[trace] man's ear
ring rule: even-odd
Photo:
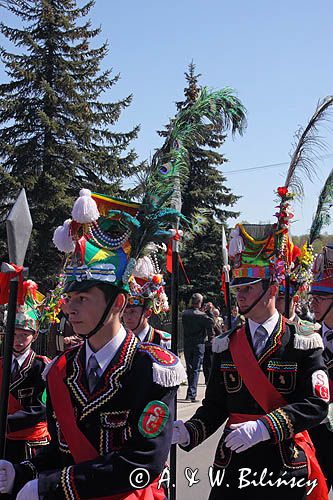
[[[144,314],[145,318],[149,319],[151,317],[152,313],[152,309],[150,308],[149,308],[145,310]]]
[[[114,312],[118,313],[120,312],[125,308],[126,304],[126,298],[125,294],[121,293],[119,293],[116,297],[112,306],[113,313]]]
[[[277,295],[278,291],[278,286],[274,284],[270,286],[270,297],[273,297]]]
[[[295,294],[297,295],[294,295],[293,300],[296,305],[299,301],[299,295]]]

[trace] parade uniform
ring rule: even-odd
[[[38,476],[40,497],[45,499],[116,498],[124,498],[135,490],[135,472],[132,476],[132,485],[130,481],[131,473],[139,468],[145,469],[145,479],[152,483],[162,471],[168,455],[171,440],[174,410],[174,400],[178,385],[184,375],[182,366],[176,356],[160,347],[146,343],[140,343],[134,334],[127,332],[122,343],[94,390],[90,395],[85,368],[86,344],[65,353],[54,362],[47,374],[48,388],[48,418],[49,428],[52,438],[51,444],[36,457],[17,466],[16,470],[23,483]],[[74,432],[74,426],[78,427],[96,451],[96,458],[89,460],[83,456],[85,452],[84,443],[76,443],[78,447],[82,447],[82,457],[76,457],[75,444],[66,440],[65,436]],[[69,423],[68,430],[61,419],[61,410],[68,411],[62,400],[65,394],[57,390],[57,383],[64,374],[64,382],[75,416],[75,422]],[[165,499],[162,488],[153,498]],[[143,489],[139,498],[146,498]],[[64,367],[59,371],[60,362]]]
[[[10,380],[8,410],[7,427],[5,453],[5,458],[13,462],[19,462],[34,455],[37,449],[41,446],[47,445],[49,441],[49,435],[46,422],[45,391],[46,384],[42,377],[42,373],[50,361],[48,357],[37,355],[31,348],[31,342],[25,345],[21,338],[19,342],[20,348],[13,353],[12,358],[11,376]],[[40,315],[40,307],[45,297],[38,292],[38,285],[32,280],[22,281],[22,288],[20,292],[22,303],[17,306],[15,321],[15,340],[19,335],[27,339],[31,336],[32,342],[36,339],[36,333],[39,327]],[[2,380],[3,358],[0,358],[0,386]]]
[[[45,389],[45,383],[41,375],[50,360],[46,357],[37,355],[31,348],[25,355],[21,366],[19,363],[15,376],[11,378],[6,440],[5,458],[13,462],[19,462],[31,456],[35,453],[36,448],[43,445],[48,444],[49,436],[46,420],[45,400],[43,403],[43,397]],[[2,372],[3,360],[1,357],[0,364],[0,384],[2,379]]]
[[[316,449],[317,457],[327,481],[329,489],[333,487],[333,461],[332,457],[333,443],[333,417],[332,413],[333,407],[333,340],[330,336],[331,334],[333,338],[332,332],[325,329],[326,324],[322,326],[321,332],[323,335],[325,350],[324,348],[323,357],[327,367],[330,386],[330,408],[327,421],[316,427],[310,430],[310,435]],[[327,337],[330,337],[330,341],[327,341]]]
[[[221,487],[213,487],[210,499],[225,498],[241,498],[246,495],[250,498],[277,498],[281,496],[292,499],[302,498],[295,489],[281,487],[275,490],[271,487],[247,487],[242,490],[238,490],[241,468],[249,468],[254,472],[267,468],[268,474],[273,473],[274,480],[284,471],[284,479],[307,477],[307,461],[303,450],[293,440],[294,435],[317,424],[327,414],[327,394],[324,389],[322,396],[317,392],[321,390],[316,387],[318,374],[326,371],[322,357],[321,340],[317,333],[302,332],[296,324],[290,323],[280,316],[258,361],[260,367],[271,383],[286,399],[288,405],[275,409],[266,415],[247,388],[234,362],[229,347],[214,356],[212,373],[202,405],[190,420],[185,423],[190,435],[190,443],[183,447],[187,452],[197,446],[211,435],[228,419],[226,427],[217,447],[214,462],[214,471],[226,469],[225,480]],[[229,424],[258,419],[264,423],[270,435],[270,439],[238,454],[232,451],[224,445],[225,437],[230,430]],[[245,329],[248,342],[252,345],[250,330],[247,320]],[[228,341],[239,332],[235,331],[223,338],[222,342]],[[217,349],[218,338],[213,349]],[[230,490],[225,484],[230,484]]]
[[[199,445],[225,423],[225,428],[216,450],[212,475],[210,500],[233,500],[251,498],[263,500],[284,498],[289,500],[306,499],[327,500],[327,487],[307,430],[321,422],[327,416],[329,397],[329,386],[326,367],[322,356],[323,342],[313,324],[305,322],[295,323],[285,319],[275,308],[275,292],[284,277],[284,272],[290,262],[293,246],[285,226],[238,224],[231,234],[229,252],[233,265],[231,286],[236,287],[237,297],[241,311],[247,318],[245,325],[222,334],[213,340],[214,359],[211,374],[202,405],[188,422],[175,422],[174,440],[188,451]],[[255,321],[259,313],[259,303],[262,308],[262,316],[267,318],[260,324]],[[287,200],[283,197],[281,205],[287,211]]]
[[[157,329],[150,325],[138,334],[137,333],[138,338],[143,342],[147,342],[156,344],[161,346],[167,349],[171,349],[171,334],[167,332]]]
[[[322,320],[320,332],[323,339],[324,348],[323,357],[327,367],[330,386],[330,401],[328,418],[317,427],[311,429],[310,434],[316,449],[317,457],[327,481],[328,489],[333,488],[333,458],[332,454],[333,440],[333,345],[333,332],[325,325],[325,316],[332,306],[332,302],[327,301],[328,305],[327,311]],[[325,297],[326,294],[333,294],[332,263],[332,246],[323,247],[322,253],[317,256],[313,266],[313,281],[310,292],[314,296],[319,294]]]
[[[74,328],[75,318],[80,317],[87,330],[82,333],[86,343],[66,351],[55,359],[45,374],[47,382],[47,419],[52,442],[38,456],[15,466],[14,490],[21,498],[32,489],[44,500],[60,499],[143,500],[165,500],[164,487],[158,488],[158,477],[164,469],[171,443],[174,414],[174,405],[177,388],[187,375],[177,356],[158,345],[140,342],[134,334],[120,326],[117,333],[113,327],[120,325],[122,309],[117,309],[118,298],[125,305],[131,276],[137,259],[146,246],[155,236],[154,230],[150,233],[145,226],[147,206],[141,213],[139,204],[114,199],[108,196],[93,194],[88,190],[81,190],[72,210],[73,221],[67,221],[55,231],[54,240],[60,250],[66,249],[73,254],[64,271],[66,279],[64,289],[69,295],[68,312]],[[80,293],[84,292],[91,297],[96,289],[104,295],[105,309],[99,308],[94,329],[86,319]],[[93,349],[94,341],[102,330],[101,347]],[[154,227],[159,233],[163,224],[156,220]]]

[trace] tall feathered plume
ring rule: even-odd
[[[227,87],[217,91],[211,92],[204,86],[199,92],[197,98],[179,111],[175,117],[169,124],[167,137],[163,145],[154,155],[151,162],[148,184],[148,191],[160,195],[179,190],[188,178],[189,168],[189,149],[195,145],[199,145],[203,142],[208,127],[218,130],[222,133],[231,129],[232,134],[238,133],[242,134],[246,126],[246,111],[240,100],[235,96],[232,89]]]
[[[333,96],[327,96],[319,102],[315,111],[305,128],[300,128],[296,134],[295,150],[292,155],[286,179],[284,186],[296,194],[303,195],[303,184],[299,174],[302,172],[311,180],[315,173],[315,168],[318,157],[318,153],[325,148],[325,143],[318,134],[318,127],[324,123],[328,118],[328,111],[333,103]]]
[[[320,235],[322,228],[329,225],[331,221],[330,210],[333,204],[333,169],[332,169],[319,196],[316,212],[313,218],[312,224],[310,230],[308,244],[311,245]]]

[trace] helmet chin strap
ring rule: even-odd
[[[239,311],[242,315],[247,314],[256,306],[265,295],[267,293],[269,286],[269,284],[267,288],[263,290],[263,292],[248,308],[244,310],[242,310],[240,305],[237,302],[239,309]]]
[[[318,321],[320,323],[322,323],[327,315],[329,313],[333,306],[333,297],[332,300],[329,306],[326,311],[323,315]]]
[[[115,297],[112,297],[108,302],[104,311],[104,312],[95,328],[86,335],[84,334],[77,334],[84,339],[88,339],[90,338],[98,332],[104,325],[104,323],[108,316],[115,299]]]
[[[22,351],[19,351],[13,347],[13,352],[17,354],[24,354],[29,349],[30,349],[33,342],[32,340]]]
[[[142,320],[142,318],[145,312],[145,308],[143,305],[142,310],[142,312],[136,325],[132,330],[134,332],[139,326]]]

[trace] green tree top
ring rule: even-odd
[[[7,7],[23,23],[21,28],[13,28],[1,23],[0,31],[18,50],[16,54],[1,48],[0,54],[8,76],[8,82],[0,84],[0,214],[2,221],[21,187],[26,189],[35,227],[28,257],[28,263],[35,277],[43,279],[58,271],[60,260],[51,243],[53,229],[68,217],[73,201],[82,187],[104,193],[120,194],[122,178],[134,174],[136,154],[129,146],[138,133],[138,126],[126,133],[112,131],[122,111],[131,104],[132,95],[116,102],[103,102],[104,93],[118,81],[119,75],[111,76],[111,70],[101,70],[101,64],[108,51],[107,42],[95,48],[92,41],[102,32],[100,28],[94,29],[86,18],[95,2],[90,1],[80,8],[75,0],[10,0]],[[37,254],[42,265],[36,262]]]

